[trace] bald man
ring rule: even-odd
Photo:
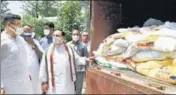
[[[75,94],[75,87],[74,82],[77,80],[75,68],[75,65],[86,65],[86,61],[88,61],[92,60],[92,58],[80,57],[70,46],[65,43],[65,33],[58,30],[53,33],[53,43],[45,50],[41,63],[40,72],[40,76],[39,76],[42,83],[42,91],[48,94]]]
[[[37,40],[33,39],[32,35],[33,29],[33,27],[29,25],[26,25],[22,28],[24,28],[23,36],[27,43],[27,45],[25,45],[27,52],[28,66],[30,75],[31,83],[32,81],[32,86],[34,94],[40,94],[42,93],[41,88],[40,82],[39,79],[39,70],[40,68],[39,59],[42,55],[42,50],[43,52],[42,48]]]
[[[81,39],[82,42],[86,45],[88,53],[90,52],[90,44],[88,32],[82,32]]]

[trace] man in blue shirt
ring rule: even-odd
[[[48,49],[48,47],[53,41],[52,34],[53,36],[54,28],[54,24],[52,22],[48,22],[44,24],[44,33],[45,37],[43,37],[40,41],[40,43],[44,51],[47,47]]]

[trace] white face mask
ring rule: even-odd
[[[53,37],[53,42],[57,44],[60,44],[64,42],[64,39],[63,39],[59,37]]]
[[[17,28],[16,30],[16,34],[19,35],[21,35],[23,32],[23,28]]]
[[[32,38],[36,37],[35,36],[35,32],[32,32]]]
[[[79,40],[79,36],[75,35],[73,35],[72,38],[73,41],[78,41]]]
[[[48,29],[44,29],[44,35],[47,36],[50,34],[50,30]]]
[[[26,37],[32,38],[32,33],[23,33],[25,38]]]
[[[23,28],[19,27],[21,28],[14,28],[17,30],[15,30],[11,28],[12,31],[17,35],[21,35],[23,32]],[[14,27],[16,26],[11,25]]]

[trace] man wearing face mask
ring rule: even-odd
[[[51,22],[47,22],[49,23],[45,23],[44,28],[44,33],[45,37],[43,37],[40,41],[40,43],[44,51],[47,47],[48,49],[48,47],[53,41],[52,34],[53,36],[54,28],[54,24]]]
[[[28,66],[27,56],[27,52],[24,45],[27,44],[22,37],[18,36],[23,32],[23,28],[21,28],[21,19],[19,15],[12,14],[8,13],[10,14],[5,15],[4,20],[5,26],[5,30],[1,35],[1,94],[33,94],[32,87],[29,75]]]
[[[26,46],[28,61],[28,66],[31,80],[34,94],[40,94],[42,93],[41,88],[40,82],[39,79],[39,67],[40,69],[39,58],[43,57],[42,56],[42,51],[43,51],[41,46],[40,45],[38,41],[33,38],[32,37],[33,27],[29,25],[26,25],[22,28],[24,28],[24,31],[23,36],[26,41],[28,44],[24,46]]]
[[[67,44],[72,47],[77,54],[82,57],[88,57],[88,55],[87,48],[85,44],[79,40],[80,38],[80,33],[79,31],[75,29],[75,30],[72,31],[72,41]],[[83,84],[85,77],[85,69],[86,69],[85,65],[76,65],[76,73],[77,77],[76,84],[76,94],[81,94],[82,92]]]
[[[76,77],[75,72],[76,74],[75,68],[75,64],[81,65],[85,65],[86,64],[86,60],[88,61],[94,59],[92,58],[80,57],[72,48],[67,45],[66,44],[64,39],[65,33],[58,30],[54,32],[53,37],[53,42],[46,50],[43,55],[43,57],[41,63],[40,72],[39,76],[42,83],[42,91],[48,94],[75,94],[75,88],[74,83],[76,79]]]

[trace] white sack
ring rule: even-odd
[[[168,52],[172,52],[176,50],[176,39],[169,37],[160,37],[155,41],[154,45],[154,49],[159,51]]]
[[[129,46],[124,54],[124,58],[128,58],[133,56],[137,54],[140,50],[136,48],[135,49],[135,44],[136,43],[132,44]]]
[[[167,21],[166,23],[165,21],[164,27],[172,29],[176,29],[176,23],[175,22],[171,22]]]
[[[144,24],[143,27],[151,26],[154,25],[159,26],[157,25],[162,25],[164,23],[160,20],[158,20],[153,18],[149,18]]]
[[[113,44],[113,45],[123,47],[128,47],[129,45],[127,41],[123,39],[117,39],[119,40],[115,40]]]
[[[161,36],[165,36],[172,37],[176,39],[176,30],[167,28],[163,28],[159,30],[157,34]]]
[[[148,61],[155,60],[162,60],[166,59],[166,55],[164,53],[157,51],[152,50],[149,50],[145,51],[141,51],[134,56],[132,58],[133,61],[140,62]]]
[[[114,45],[113,44],[110,50],[108,50],[107,55],[113,55],[120,54],[124,52],[125,52],[126,48],[122,47],[118,47]]]

